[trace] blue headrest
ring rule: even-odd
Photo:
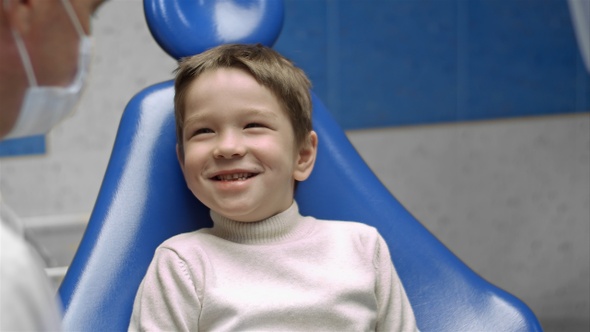
[[[284,13],[283,0],[234,0],[220,1],[202,0],[196,1],[144,0],[144,9],[147,22],[152,35],[165,52],[177,59],[200,53],[208,49],[222,44],[235,43],[260,43],[267,46],[272,47],[277,39],[282,28]]]

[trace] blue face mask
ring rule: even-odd
[[[71,84],[65,87],[53,86],[38,86],[28,53],[18,32],[12,31],[29,82],[29,86],[26,91],[19,115],[14,127],[5,138],[15,138],[45,134],[66,117],[75,107],[80,98],[89,68],[91,58],[92,44],[90,37],[85,35],[80,22],[71,5],[70,0],[61,0],[79,35],[79,52],[77,73]]]

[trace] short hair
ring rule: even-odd
[[[208,50],[202,53],[182,59],[176,71],[174,101],[177,142],[182,159],[184,157],[183,134],[183,128],[185,117],[185,103],[187,91],[191,83],[205,72],[221,68],[240,68],[251,74],[256,81],[270,90],[278,100],[291,122],[297,147],[305,144],[309,133],[312,129],[312,106],[310,94],[311,83],[303,71],[291,61],[272,49],[260,44],[225,44]]]

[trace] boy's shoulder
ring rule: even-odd
[[[333,229],[345,231],[354,231],[364,233],[373,234],[378,232],[376,228],[360,221],[338,220],[320,219],[316,219],[317,222],[325,227],[333,228]]]
[[[376,228],[362,222],[354,221],[332,220],[317,219],[318,225],[322,230],[323,232],[327,232],[329,236],[339,236],[356,239],[362,242],[375,242],[379,240],[381,236]]]
[[[171,250],[176,251],[182,251],[187,248],[195,249],[195,246],[199,246],[202,241],[205,241],[213,236],[208,233],[208,228],[201,229],[189,232],[177,234],[167,239],[158,246],[158,249],[162,248]]]
[[[383,238],[375,227],[361,222],[355,221],[325,220],[318,220],[317,237],[308,240],[315,243],[320,243],[321,246],[332,248],[336,248],[336,252],[347,253],[349,258],[355,257],[374,257],[381,252],[389,250]]]

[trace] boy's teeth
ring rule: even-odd
[[[246,173],[237,173],[235,174],[231,174],[221,175],[217,176],[217,179],[220,180],[225,181],[244,180],[248,178],[250,174]]]

